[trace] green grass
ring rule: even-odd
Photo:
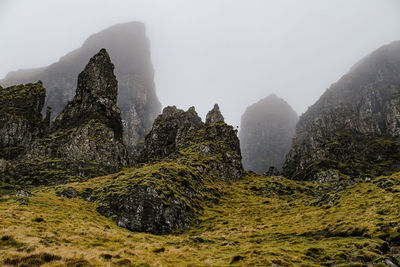
[[[137,266],[141,264],[149,266],[225,266],[231,263],[244,266],[253,265],[270,266],[277,264],[284,266],[366,266],[382,266],[384,258],[395,262],[400,253],[400,200],[400,173],[385,177],[380,177],[368,182],[361,182],[327,194],[327,185],[307,182],[298,182],[279,177],[248,175],[236,182],[216,184],[222,195],[219,204],[205,204],[196,225],[183,233],[158,236],[149,234],[132,232],[119,227],[110,219],[96,213],[96,202],[88,202],[78,198],[68,199],[55,196],[55,187],[43,187],[33,190],[34,196],[27,199],[4,195],[0,200],[0,235],[11,241],[0,241],[0,261],[16,259],[30,259],[29,255],[41,255],[47,253],[57,260],[48,261],[44,266],[74,266],[72,262],[82,262],[96,266]],[[123,178],[134,172],[149,172],[153,166],[143,170],[126,170],[117,174],[92,179],[84,183],[68,184],[79,190]],[[179,166],[170,166],[169,170],[182,171]],[[123,192],[125,184],[118,189]]]

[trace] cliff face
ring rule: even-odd
[[[41,111],[43,107],[46,93],[40,81],[35,84],[18,85],[7,88],[0,88],[0,167],[2,166],[5,160],[12,160],[22,153],[25,149],[34,139],[42,135],[45,127],[44,123],[42,119]]]
[[[51,126],[46,135],[33,141],[26,150],[23,156],[17,159],[12,166],[6,169],[6,173],[14,179],[16,183],[25,184],[46,184],[63,183],[67,181],[85,179],[117,171],[128,163],[127,151],[122,141],[122,126],[119,108],[117,106],[117,94],[118,90],[116,77],[113,73],[114,66],[111,62],[107,50],[103,49],[92,57],[86,67],[79,75],[76,96],[70,101]]]
[[[12,72],[7,75],[5,79],[0,82],[3,86],[42,80],[47,92],[45,106],[52,106],[52,118],[54,118],[62,111],[64,107],[74,96],[78,75],[85,66],[91,56],[104,47],[109,53],[112,61],[115,65],[115,72],[118,82],[118,106],[120,107],[123,125],[123,139],[130,152],[136,155],[140,149],[146,134],[150,131],[152,123],[161,110],[161,105],[157,98],[153,79],[154,73],[150,58],[150,45],[145,33],[144,24],[137,22],[118,24],[89,37],[79,49],[75,50],[63,57],[56,63],[44,68]]]
[[[302,115],[297,126],[296,135],[290,152],[287,157],[284,168],[285,175],[297,179],[319,179],[329,170],[337,170],[352,177],[367,176],[376,176],[391,173],[400,169],[400,40],[380,48],[356,64],[350,71],[324,93],[319,100]]]
[[[243,159],[243,165],[246,170],[251,170],[258,173],[264,173],[272,166],[281,169],[291,145],[291,140],[295,133],[295,127],[298,120],[298,116],[288,103],[274,95],[270,95],[247,108],[241,119],[241,124],[239,136],[241,144],[241,148]]]

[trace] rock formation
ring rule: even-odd
[[[281,169],[291,145],[291,141],[295,133],[295,127],[298,120],[298,116],[288,103],[274,95],[271,95],[248,107],[242,116],[239,136],[241,144],[241,148],[244,168],[261,174],[269,170],[271,166]]]
[[[22,153],[31,142],[43,134],[44,128],[41,112],[45,99],[46,90],[42,87],[42,83],[40,81],[34,84],[19,85],[6,88],[0,88],[0,168],[6,160],[12,160]]]
[[[218,104],[215,104],[213,109],[207,113],[206,118],[206,125],[209,125],[220,122],[224,122],[224,118],[220,111]]]
[[[92,57],[83,71],[79,74],[76,94],[74,98],[63,110],[55,120],[52,126],[53,130],[68,129],[73,128],[79,125],[86,123],[91,120],[96,120],[113,130],[117,140],[122,141],[122,129],[121,114],[117,105],[118,83],[114,73],[114,66],[110,59],[109,55],[105,49],[101,49],[99,53]]]
[[[355,65],[351,70],[325,92],[316,103],[307,110],[301,117],[297,125],[296,135],[284,167],[284,175],[295,179],[316,180],[322,179],[325,175],[336,171],[354,177],[372,177],[391,173],[400,170],[400,40],[378,49]]]
[[[113,26],[89,37],[80,48],[61,58],[58,62],[43,68],[11,72],[0,83],[7,86],[15,84],[25,83],[42,80],[47,92],[45,106],[52,106],[52,120],[62,111],[64,107],[74,96],[78,75],[84,67],[92,55],[99,51],[103,47],[107,49],[115,66],[115,72],[118,82],[118,106],[120,107],[123,124],[123,139],[130,152],[136,155],[140,149],[146,135],[150,131],[153,121],[160,112],[161,106],[157,98],[153,78],[153,69],[150,58],[149,42],[145,34],[145,26],[137,21]]]
[[[48,133],[42,138],[34,140],[22,157],[17,160],[13,166],[7,169],[6,173],[15,178],[17,183],[30,184],[47,184],[62,183],[73,180],[80,180],[117,171],[128,163],[128,154],[122,140],[122,126],[119,108],[117,106],[117,94],[118,90],[116,77],[113,73],[114,66],[111,62],[106,49],[101,49],[99,53],[93,56],[85,68],[79,75],[75,98],[69,103],[55,120]]]
[[[97,184],[88,184],[88,188],[84,188],[82,195],[85,199],[101,201],[97,211],[106,216],[112,216],[118,225],[134,231],[140,231],[158,234],[165,234],[173,231],[185,229],[194,223],[196,216],[200,214],[204,203],[218,201],[220,195],[217,184],[238,180],[242,175],[242,169],[239,141],[233,127],[221,122],[205,126],[192,107],[186,112],[175,107],[167,107],[155,121],[153,128],[146,138],[145,148],[142,159],[152,163],[136,169],[130,169],[102,181]]]
[[[146,137],[144,148],[141,153],[140,158],[140,162],[147,162],[161,159],[177,151],[177,149],[190,131],[201,129],[204,125],[201,119],[197,114],[193,106],[186,112],[182,110],[178,109],[174,106],[165,108],[164,109],[161,115],[157,117],[150,132]]]

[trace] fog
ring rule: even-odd
[[[400,0],[202,0],[147,0],[139,1],[67,0],[63,1],[47,0],[0,0],[0,77],[4,77],[9,71],[49,65],[67,53],[81,46],[87,37],[114,24],[132,21],[141,21],[145,23],[150,41],[158,96],[163,106],[174,105],[185,109],[193,105],[203,118],[214,103],[219,103],[222,112],[228,122],[236,126],[240,124],[240,118],[246,107],[272,93],[284,99],[300,114],[316,101],[323,92],[361,58],[384,44],[400,39]]]

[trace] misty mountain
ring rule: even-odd
[[[118,105],[121,110],[124,131],[123,140],[131,153],[136,154],[140,148],[144,138],[150,129],[155,118],[161,111],[161,105],[157,97],[153,79],[154,73],[150,57],[150,43],[146,36],[144,24],[137,21],[113,26],[89,37],[80,48],[75,50],[60,58],[58,62],[43,68],[14,71],[9,73],[0,83],[3,87],[19,84],[33,82],[41,80],[47,92],[43,113],[45,112],[46,105],[52,107],[52,118],[56,117],[68,102],[74,97],[78,74],[82,71],[91,56],[102,48],[106,48],[110,55],[112,61],[115,65],[115,72],[118,82]]]
[[[0,75],[19,68],[31,68],[9,72],[0,83],[0,266],[57,266],[61,267],[132,266],[343,266],[400,267],[400,40],[389,44],[400,37],[400,1],[363,0],[213,1],[72,0],[0,1]]]
[[[352,177],[373,177],[378,175],[389,174],[400,170],[400,46],[400,40],[378,49],[353,66],[350,71],[328,89],[315,104],[310,107],[301,117],[297,125],[296,136],[284,166],[285,175],[297,179],[319,179],[320,175],[325,176],[327,171],[337,170]]]
[[[2,89],[0,103],[8,99],[15,104],[6,113],[1,116],[8,120],[0,125],[0,140],[13,140],[7,143],[3,141],[0,144],[0,161],[5,161],[0,172],[0,183],[9,183],[23,185],[39,185],[60,184],[69,181],[85,180],[89,178],[119,171],[123,167],[129,165],[128,153],[122,139],[122,127],[121,114],[117,105],[118,83],[114,74],[114,67],[106,50],[102,49],[97,54],[93,56],[78,77],[78,83],[74,97],[50,125],[47,116],[43,121],[40,112],[45,96],[45,90],[40,83],[23,85]],[[11,155],[10,151],[20,151],[16,156]],[[25,103],[38,103],[31,106]],[[36,131],[31,133],[32,128]]]
[[[295,126],[298,120],[298,116],[288,103],[272,94],[247,108],[241,119],[241,124],[239,136],[241,144],[241,148],[244,168],[259,173],[263,173],[268,170],[270,166],[275,166],[280,170],[285,160],[285,157],[290,148],[291,140],[295,133]]]

